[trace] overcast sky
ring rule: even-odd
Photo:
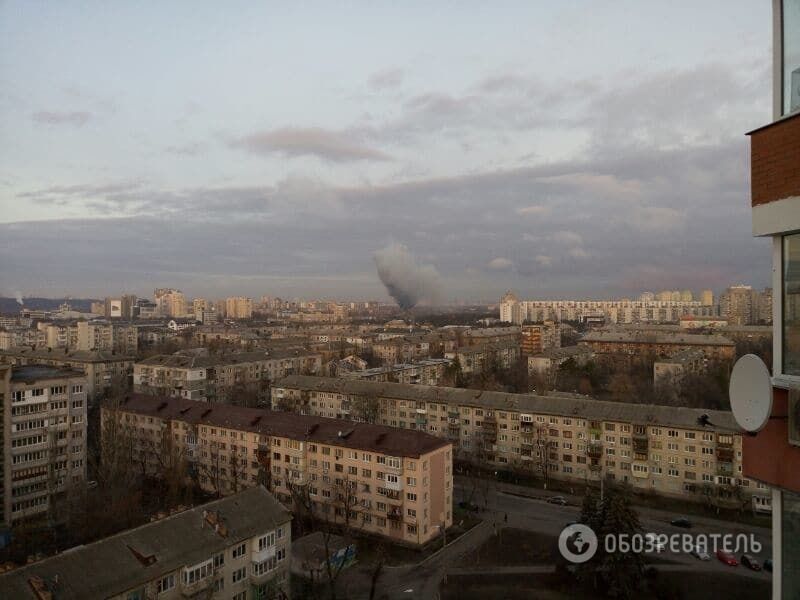
[[[770,276],[769,244],[750,235],[748,131],[770,121],[770,6],[757,1],[411,2],[274,2],[18,2],[0,1],[0,295],[109,295],[127,291],[149,296],[157,285],[179,287],[190,295],[386,297],[375,271],[372,253],[392,242],[400,243],[441,274],[445,299],[495,299],[508,287],[527,297],[616,297],[662,288],[719,289],[737,282],[766,286]]]

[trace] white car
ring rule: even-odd
[[[706,552],[701,550],[697,547],[693,547],[689,554],[702,561],[708,561],[711,559],[710,555]]]

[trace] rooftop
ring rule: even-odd
[[[29,364],[31,365],[13,366],[11,379],[13,382],[28,383],[32,383],[38,381],[67,378],[84,377],[84,372],[73,369],[54,366]]]
[[[175,398],[131,393],[120,405],[120,410],[166,419],[182,421],[196,425],[206,425],[298,440],[382,453],[393,456],[416,457],[448,445],[449,442],[420,431],[401,429],[380,425],[284,412]]]
[[[6,356],[18,358],[22,357],[39,359],[44,361],[55,360],[63,360],[75,362],[85,362],[89,363],[98,362],[117,362],[134,361],[135,357],[122,354],[111,351],[99,350],[81,351],[61,348],[53,349],[32,349],[28,347],[17,347],[6,350],[0,350],[0,356]]]
[[[717,431],[739,430],[730,412],[646,404],[634,404],[599,400],[575,394],[518,394],[415,384],[404,384],[340,378],[291,375],[278,382],[275,387],[322,392],[336,392],[345,394],[421,402],[442,403],[454,406],[469,406],[526,413],[631,423],[648,423],[690,429]],[[698,419],[704,414],[708,415],[708,420],[714,424],[704,427],[698,424]]]
[[[88,598],[105,598],[117,595],[172,572],[184,566],[198,563],[239,542],[268,531],[291,520],[291,516],[264,487],[255,486],[236,494],[115,535],[93,543],[68,550],[56,556],[15,570],[0,576],[0,587],[3,597],[19,599],[39,599],[31,586],[31,581],[39,578],[59,600],[80,600]],[[204,511],[217,512],[224,525],[224,535],[217,532],[204,516]]]
[[[579,343],[587,342],[594,343],[642,343],[671,344],[729,346],[735,346],[733,341],[723,336],[715,334],[662,333],[655,331],[641,332],[625,330],[616,330],[612,331],[597,331],[588,333],[580,339]]]

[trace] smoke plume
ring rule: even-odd
[[[440,287],[440,277],[435,267],[429,264],[418,264],[405,245],[393,243],[375,252],[374,257],[380,279],[389,293],[403,310],[411,308],[421,301],[435,302],[439,295]]]
[[[19,291],[15,291],[15,296],[16,300],[19,305],[24,305],[23,297],[21,292]]]

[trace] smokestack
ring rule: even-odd
[[[429,264],[418,264],[405,245],[393,243],[374,253],[374,257],[380,279],[389,293],[403,310],[408,310],[412,308],[422,300],[433,302],[439,297],[440,287],[440,277],[435,267]]]

